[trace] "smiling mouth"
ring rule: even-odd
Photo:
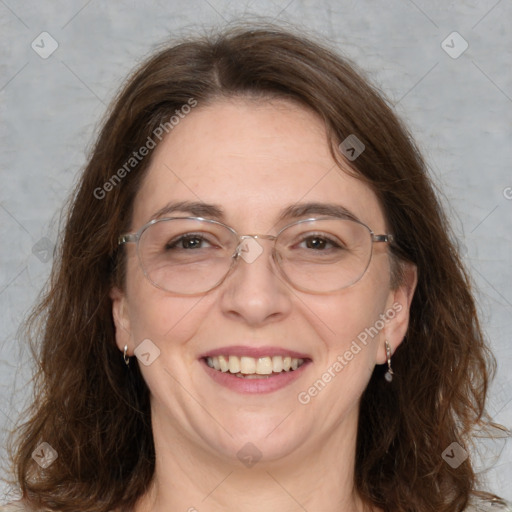
[[[240,357],[233,355],[227,356],[214,356],[205,358],[206,364],[211,368],[220,372],[226,373],[230,373],[239,378],[252,379],[263,379],[286,372],[291,372],[296,370],[306,363],[304,359],[287,356],[266,356],[257,358],[245,356]]]

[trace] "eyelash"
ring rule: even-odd
[[[169,250],[177,248],[178,244],[179,244],[186,240],[191,240],[198,239],[201,243],[207,241],[205,242],[209,243],[205,236],[201,234],[191,233],[188,233],[181,235],[173,240],[172,240],[165,245],[165,250]],[[178,249],[187,250],[186,248],[182,247]]]
[[[212,246],[212,244],[203,234],[195,233],[186,233],[172,240],[165,245],[165,250],[171,250],[175,249],[186,250],[192,250],[195,248],[185,247],[179,247],[180,242],[182,244],[186,241],[198,240],[201,245],[204,241],[205,242]],[[298,245],[309,242],[316,239],[327,245],[329,244],[334,249],[343,249],[344,247],[335,239],[324,234],[316,233],[305,235],[298,243]],[[307,249],[316,250],[316,248],[310,247]],[[328,250],[327,248],[322,250]]]

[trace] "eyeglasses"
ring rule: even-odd
[[[194,295],[208,292],[221,284],[235,267],[240,259],[244,259],[248,264],[254,261],[264,252],[259,240],[273,240],[272,259],[283,278],[296,289],[311,293],[328,293],[348,287],[361,279],[370,264],[374,242],[393,242],[393,236],[389,234],[375,235],[368,226],[352,218],[324,217],[299,220],[284,227],[275,236],[263,234],[240,235],[232,228],[218,221],[197,217],[170,217],[150,221],[137,232],[120,235],[117,244],[136,243],[139,262],[146,277],[153,285],[166,291],[182,295]]]

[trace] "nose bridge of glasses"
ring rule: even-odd
[[[238,244],[235,253],[235,257],[237,258],[241,256],[247,263],[252,263],[264,250],[262,246],[257,240],[264,240],[275,241],[277,237],[273,235],[263,234],[247,234],[238,236]]]
[[[245,235],[239,235],[240,242],[241,241],[251,238],[254,239],[260,239],[275,240],[277,237],[273,235],[263,234],[249,234]]]

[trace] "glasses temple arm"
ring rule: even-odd
[[[125,243],[132,243],[137,242],[138,236],[137,238],[137,234],[123,234],[118,237],[118,245],[121,245]]]
[[[393,235],[389,234],[382,234],[378,235],[372,234],[372,241],[375,242],[387,242],[391,243],[395,240],[394,239]]]

